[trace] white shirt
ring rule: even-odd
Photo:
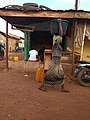
[[[29,53],[30,56],[28,60],[33,60],[33,61],[37,60],[36,55],[37,57],[38,53],[36,50],[30,50]]]

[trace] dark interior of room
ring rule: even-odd
[[[47,49],[51,49],[53,44],[53,35],[49,32],[51,31],[37,31],[30,33],[30,38],[32,39],[30,39],[32,47],[31,45],[31,49],[34,48],[38,50],[42,48],[43,47],[45,47]]]

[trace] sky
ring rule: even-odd
[[[74,9],[75,7],[75,0],[3,0],[3,2],[0,2],[0,8],[4,7],[8,5],[21,5],[22,7],[23,3],[37,3],[39,5],[44,5],[54,10],[65,10]],[[90,0],[78,0],[79,2],[78,9],[81,10],[90,11]],[[11,25],[9,25],[9,33],[16,34],[17,36],[24,37],[24,34],[21,32],[17,30],[13,30],[11,29]],[[0,23],[3,23],[1,24],[0,25],[0,31],[5,32],[6,32],[6,22],[0,18]]]

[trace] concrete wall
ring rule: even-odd
[[[22,61],[9,61],[9,69],[10,67],[13,71],[22,72],[26,72],[35,73],[37,68],[39,67],[39,62],[33,62],[21,60]]]

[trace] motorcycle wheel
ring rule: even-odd
[[[88,83],[86,79],[85,80],[85,76],[86,74],[90,75],[90,69],[86,68],[83,68],[79,73],[77,77],[78,79],[79,84],[83,86],[88,87],[90,86],[90,79]]]

